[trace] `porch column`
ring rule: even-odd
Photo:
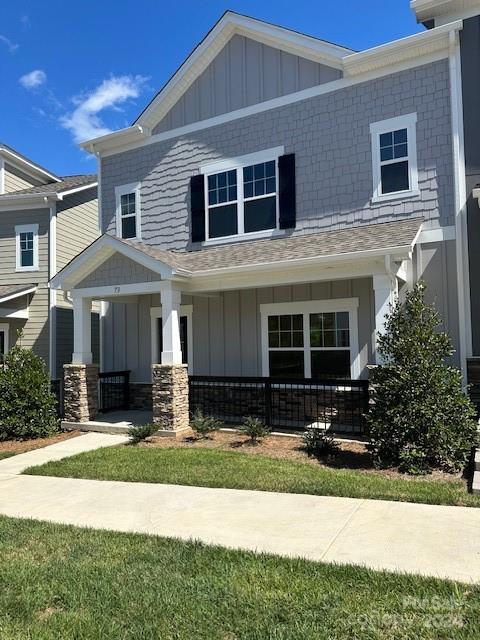
[[[385,319],[390,310],[390,305],[393,304],[398,293],[398,287],[395,279],[388,275],[373,275],[373,284],[375,303],[375,360],[376,364],[382,364],[382,359],[379,354],[377,349],[378,337],[385,332]]]
[[[74,350],[72,357],[72,364],[64,364],[64,422],[72,424],[86,422],[94,419],[98,409],[98,376],[99,368],[97,364],[92,364],[91,333],[91,298],[73,298]]]
[[[180,337],[180,315],[181,293],[171,285],[161,290],[162,322],[162,332],[163,346],[161,356],[161,364],[152,364],[152,373],[153,422],[159,427],[158,435],[175,436],[190,429],[189,424],[189,401],[188,370],[187,365],[182,363],[182,357]]]

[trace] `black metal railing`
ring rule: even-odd
[[[369,407],[368,380],[334,379],[277,379],[262,377],[235,377],[189,376],[189,401],[191,413],[200,408],[205,415],[210,415],[226,423],[240,423],[247,416],[259,417],[269,427],[279,429],[303,430],[313,425],[337,433],[361,434],[365,432],[364,416]]]
[[[104,412],[123,409],[128,410],[130,406],[129,389],[130,385],[129,381],[130,375],[130,371],[112,371],[99,373],[99,411]]]

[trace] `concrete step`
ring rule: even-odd
[[[128,434],[128,430],[133,425],[129,424],[113,424],[93,421],[81,423],[77,423],[62,421],[61,425],[62,429],[69,430],[78,430],[88,432],[93,432],[110,434],[115,435],[121,435]]]

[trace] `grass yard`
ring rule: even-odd
[[[179,447],[172,444],[161,447],[124,446],[101,449],[28,469],[27,474],[92,479],[177,484],[196,486],[243,489],[403,501],[433,504],[458,505],[480,507],[480,498],[467,493],[466,483],[460,479],[431,479],[390,476],[359,470],[334,468],[319,464],[315,464],[231,451],[196,447]]]
[[[330,640],[471,639],[477,638],[480,625],[480,588],[433,579],[390,574],[352,567],[342,567],[209,547],[200,544],[138,535],[88,530],[39,522],[0,518],[0,637],[4,640],[130,640],[267,640]]]

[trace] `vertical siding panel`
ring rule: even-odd
[[[340,280],[338,281],[334,281],[331,283],[332,287],[332,298],[347,298],[351,297],[351,280]]]
[[[103,353],[104,361],[104,365],[103,367],[104,371],[113,370],[114,364],[114,343],[116,332],[114,317],[114,303],[107,303],[106,313],[104,317],[103,346],[104,354]]]
[[[290,302],[292,299],[292,285],[285,285],[283,286],[277,286],[273,288],[273,292],[274,302],[278,303],[279,302]]]
[[[138,303],[125,303],[125,324],[126,352],[126,369],[131,370],[132,372],[132,380],[137,381],[139,361],[139,340],[138,307]]]
[[[228,78],[230,103],[229,106],[230,110],[239,109],[245,105],[245,101],[244,88],[245,84],[244,79],[245,75],[244,62],[244,39],[236,34],[230,41],[228,45],[228,54],[229,70]]]
[[[257,375],[262,375],[262,342],[261,323],[260,306],[263,304],[268,304],[273,303],[274,299],[273,288],[269,287],[270,288],[262,288],[257,290],[257,306],[258,304],[257,313]]]
[[[318,64],[315,63],[306,59],[299,58],[299,88],[300,90],[308,88],[314,86],[319,83],[319,71]]]
[[[332,298],[331,283],[329,282],[316,282],[311,284],[312,294],[312,300],[326,300]]]
[[[126,332],[126,315],[125,304],[121,303],[115,303],[114,308],[115,341],[114,350],[113,368],[116,370],[126,370],[127,339]]]
[[[241,365],[241,371],[243,376],[253,376],[257,374],[257,356],[256,351],[258,342],[257,337],[257,297],[255,288],[250,290],[242,290],[240,293],[240,319],[241,325],[240,329],[241,339],[241,352],[242,356]]]
[[[279,51],[267,46],[263,45],[262,49],[263,51],[263,100],[273,99],[279,95]]]
[[[262,100],[262,92],[261,88],[262,84],[262,65],[261,67],[262,53],[261,44],[255,41],[249,39],[245,39],[245,51],[246,87],[246,105],[257,103]]]
[[[372,349],[374,330],[372,308],[372,295],[373,287],[371,278],[354,279],[351,284],[352,297],[359,297],[358,320],[358,332],[360,360],[361,371],[363,371],[366,365],[373,362],[373,353]]]
[[[310,284],[306,283],[304,284],[300,284],[292,285],[292,301],[306,301],[311,300],[311,288]]]
[[[209,367],[211,375],[224,375],[225,371],[225,349],[224,326],[224,303],[223,294],[215,297],[208,299],[208,309],[207,328],[209,337],[210,353],[210,365]]]
[[[238,291],[230,291],[224,293],[224,308],[225,330],[225,375],[230,376],[237,376],[241,375],[241,357],[242,357],[240,345],[240,297]]]
[[[229,110],[228,91],[228,48],[224,47],[212,64],[214,65],[214,74],[215,86],[213,96],[214,102],[212,115],[216,115],[227,112]]]
[[[193,297],[193,331],[194,365],[194,372],[198,375],[207,375],[211,374],[209,356],[210,352],[209,333],[209,300],[204,297]]]
[[[288,94],[298,90],[298,57],[285,52],[280,52],[281,76],[281,87],[280,87],[282,95]]]

